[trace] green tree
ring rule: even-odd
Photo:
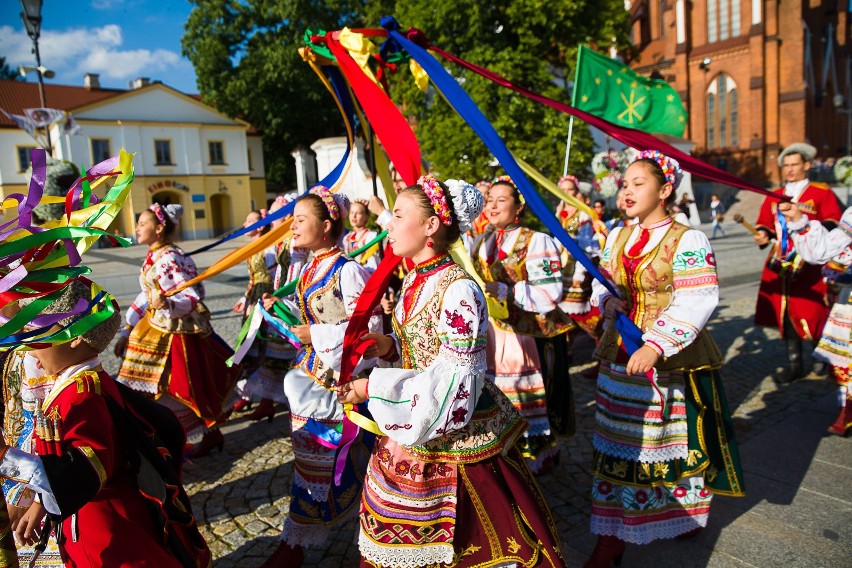
[[[15,70],[10,67],[6,61],[6,56],[0,56],[0,79],[13,80],[22,80],[21,75]]]
[[[566,83],[572,79],[577,46],[582,42],[607,48],[614,37],[618,47],[625,49],[629,46],[627,16],[622,0],[563,0],[556,2],[541,0],[514,0],[507,2],[483,2],[468,0],[457,2],[428,2],[420,0],[385,0],[367,3],[368,21],[376,21],[383,14],[394,14],[403,28],[410,26],[423,30],[432,43],[467,60],[495,71],[511,81],[558,100],[571,101]],[[554,180],[562,173],[569,117],[497,85],[448,61],[445,66],[464,87],[491,122],[513,152]],[[398,102],[416,117],[416,132],[429,165],[442,176],[459,176],[472,180],[490,177],[503,172],[494,163],[491,154],[455,112],[431,90],[424,94],[415,87],[409,73],[405,70],[394,77],[393,91]],[[592,154],[592,140],[586,124],[575,121],[570,167],[573,173],[588,174]]]
[[[269,182],[293,184],[296,166],[290,152],[299,145],[310,146],[317,138],[342,134],[343,127],[333,101],[298,52],[306,29],[337,29],[362,22],[362,4],[355,0],[191,0],[195,5],[187,21],[181,49],[194,65],[198,79],[198,87],[204,101],[229,116],[242,118],[263,131],[265,163]]]

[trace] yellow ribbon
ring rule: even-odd
[[[502,320],[508,318],[508,308],[505,300],[502,302],[485,291],[486,288],[485,283],[479,275],[474,266],[470,256],[465,249],[461,239],[457,239],[450,247],[449,252],[454,261],[465,270],[481,289],[485,295],[486,303],[488,308],[489,316],[496,319]]]
[[[362,70],[372,81],[378,82],[369,65],[370,58],[379,52],[379,47],[359,33],[353,32],[348,28],[344,27],[338,34],[337,38],[341,46],[345,48],[353,59],[359,66]]]
[[[411,58],[409,61],[409,68],[414,78],[415,83],[419,90],[425,93],[428,91],[429,82],[429,78],[426,72],[415,59]]]
[[[384,436],[385,434],[381,430],[376,422],[360,414],[354,410],[354,405],[350,403],[344,403],[344,411],[349,420],[359,427],[378,436]]]

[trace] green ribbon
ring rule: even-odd
[[[354,258],[361,254],[383,239],[387,236],[388,232],[387,230],[383,230],[374,238],[366,244],[359,248],[346,255],[350,258]]]

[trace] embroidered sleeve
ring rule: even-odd
[[[609,234],[600,258],[600,270],[611,282],[612,280],[607,269],[611,262],[612,256],[612,249],[616,242],[622,227],[615,227]],[[611,294],[596,278],[592,282],[592,293],[590,301],[592,305],[598,306],[602,309],[606,300]]]
[[[338,324],[311,324],[311,341],[317,355],[325,365],[336,370],[340,369],[344,336],[348,324],[348,320]],[[369,273],[361,266],[356,261],[347,262],[340,268],[341,272],[339,276],[340,288],[347,316],[351,317],[366,283],[369,278]],[[371,332],[381,332],[382,326],[380,313],[374,313],[367,326]],[[375,364],[375,359],[363,360],[355,369],[356,373],[364,368]]]
[[[824,264],[840,253],[852,243],[852,207],[843,212],[839,225],[830,231],[817,221],[808,221],[804,215],[803,219],[804,223],[797,225],[790,223],[790,233],[798,254],[807,262],[813,264]]]
[[[155,268],[157,274],[159,285],[162,292],[168,292],[198,275],[194,261],[189,256],[173,251],[169,251],[158,257]],[[173,319],[183,317],[196,308],[197,304],[203,297],[203,289],[201,285],[189,287],[167,298],[168,310],[168,317]]]
[[[483,294],[472,280],[459,280],[450,285],[444,295],[440,313],[440,321],[436,323],[441,343],[439,351],[432,364],[424,369],[399,369],[377,368],[371,372],[369,384],[369,409],[381,430],[398,443],[405,445],[420,444],[465,426],[470,419],[483,386],[486,365],[485,350],[487,323],[487,311]]]
[[[41,493],[41,502],[49,514],[60,515],[61,511],[53,494],[53,490],[50,484],[40,456],[30,454],[11,446],[0,460],[0,477],[17,483],[16,489],[26,491]],[[18,500],[16,506],[22,506],[26,503]],[[29,495],[27,501],[32,502],[33,495]]]
[[[526,311],[545,314],[555,309],[562,298],[563,289],[562,274],[562,265],[557,245],[551,237],[543,233],[535,233],[528,246],[525,264],[528,280],[516,282],[513,291],[515,305]]]
[[[137,296],[128,309],[125,317],[127,325],[134,327],[144,316],[148,306],[148,300],[146,292],[142,291]]]
[[[643,341],[666,357],[675,355],[695,340],[698,333],[706,324],[719,301],[719,291],[715,257],[707,237],[703,232],[696,230],[688,230],[681,238],[672,260],[673,282],[673,291],[671,303],[661,311],[642,336]]]

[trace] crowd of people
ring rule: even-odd
[[[656,151],[643,151],[625,171],[616,215],[610,216],[603,201],[584,203],[577,178],[565,175],[557,184],[572,200],[559,203],[555,218],[588,254],[581,262],[550,234],[531,228],[524,196],[509,176],[475,184],[425,175],[409,186],[395,178],[392,208],[377,198],[358,202],[318,185],[302,196],[280,196],[269,206],[272,213],[294,201],[289,237],[248,257],[247,293],[233,305],[249,331],[233,365],[233,351],[212,329],[195,263],[173,240],[183,210],[154,204],[139,216],[135,238],[149,249],[140,274],[141,292],[126,312],[123,329],[116,314],[66,343],[6,355],[3,368],[5,440],[0,458],[7,508],[22,560],[41,556],[38,565],[101,566],[207,566],[211,561],[180,483],[181,460],[202,458],[225,443],[219,427],[232,416],[273,420],[276,405],[288,405],[294,460],[289,512],[276,550],[263,567],[301,566],[305,548],[320,545],[357,518],[361,566],[565,566],[555,523],[536,480],[560,461],[559,439],[576,432],[570,367],[573,337],[584,332],[596,342],[595,363],[585,375],[596,382],[591,495],[591,532],[599,537],[586,568],[618,565],[626,546],[697,535],[707,524],[713,495],[744,496],[742,469],[722,379],[723,357],[706,328],[720,297],[715,258],[709,237],[680,219],[688,202],[675,199],[682,174],[677,161]],[[790,381],[803,375],[801,339],[819,341],[815,354],[828,362],[841,387],[841,412],[831,431],[844,436],[852,423],[849,394],[852,209],[843,214],[831,191],[806,179],[811,147],[793,144],[778,158],[787,182],[760,210],[754,242],[772,249],[762,281],[755,322],[780,329],[788,349]],[[348,329],[373,274],[380,278],[386,250],[403,259],[354,341],[358,358],[350,377],[342,375]],[[104,372],[97,357],[117,334],[114,350],[124,360],[116,378]],[[91,293],[86,286],[70,286],[50,313],[63,314]],[[154,458],[134,450],[152,439],[160,442]],[[632,347],[619,320],[634,327],[641,339]],[[255,227],[268,213],[256,210],[246,218],[245,227]],[[715,198],[713,237],[725,210]],[[151,478],[162,482],[162,493],[151,499]],[[252,242],[262,237],[268,226],[247,233]],[[22,306],[4,306],[6,319]],[[832,289],[834,308],[825,301]]]

